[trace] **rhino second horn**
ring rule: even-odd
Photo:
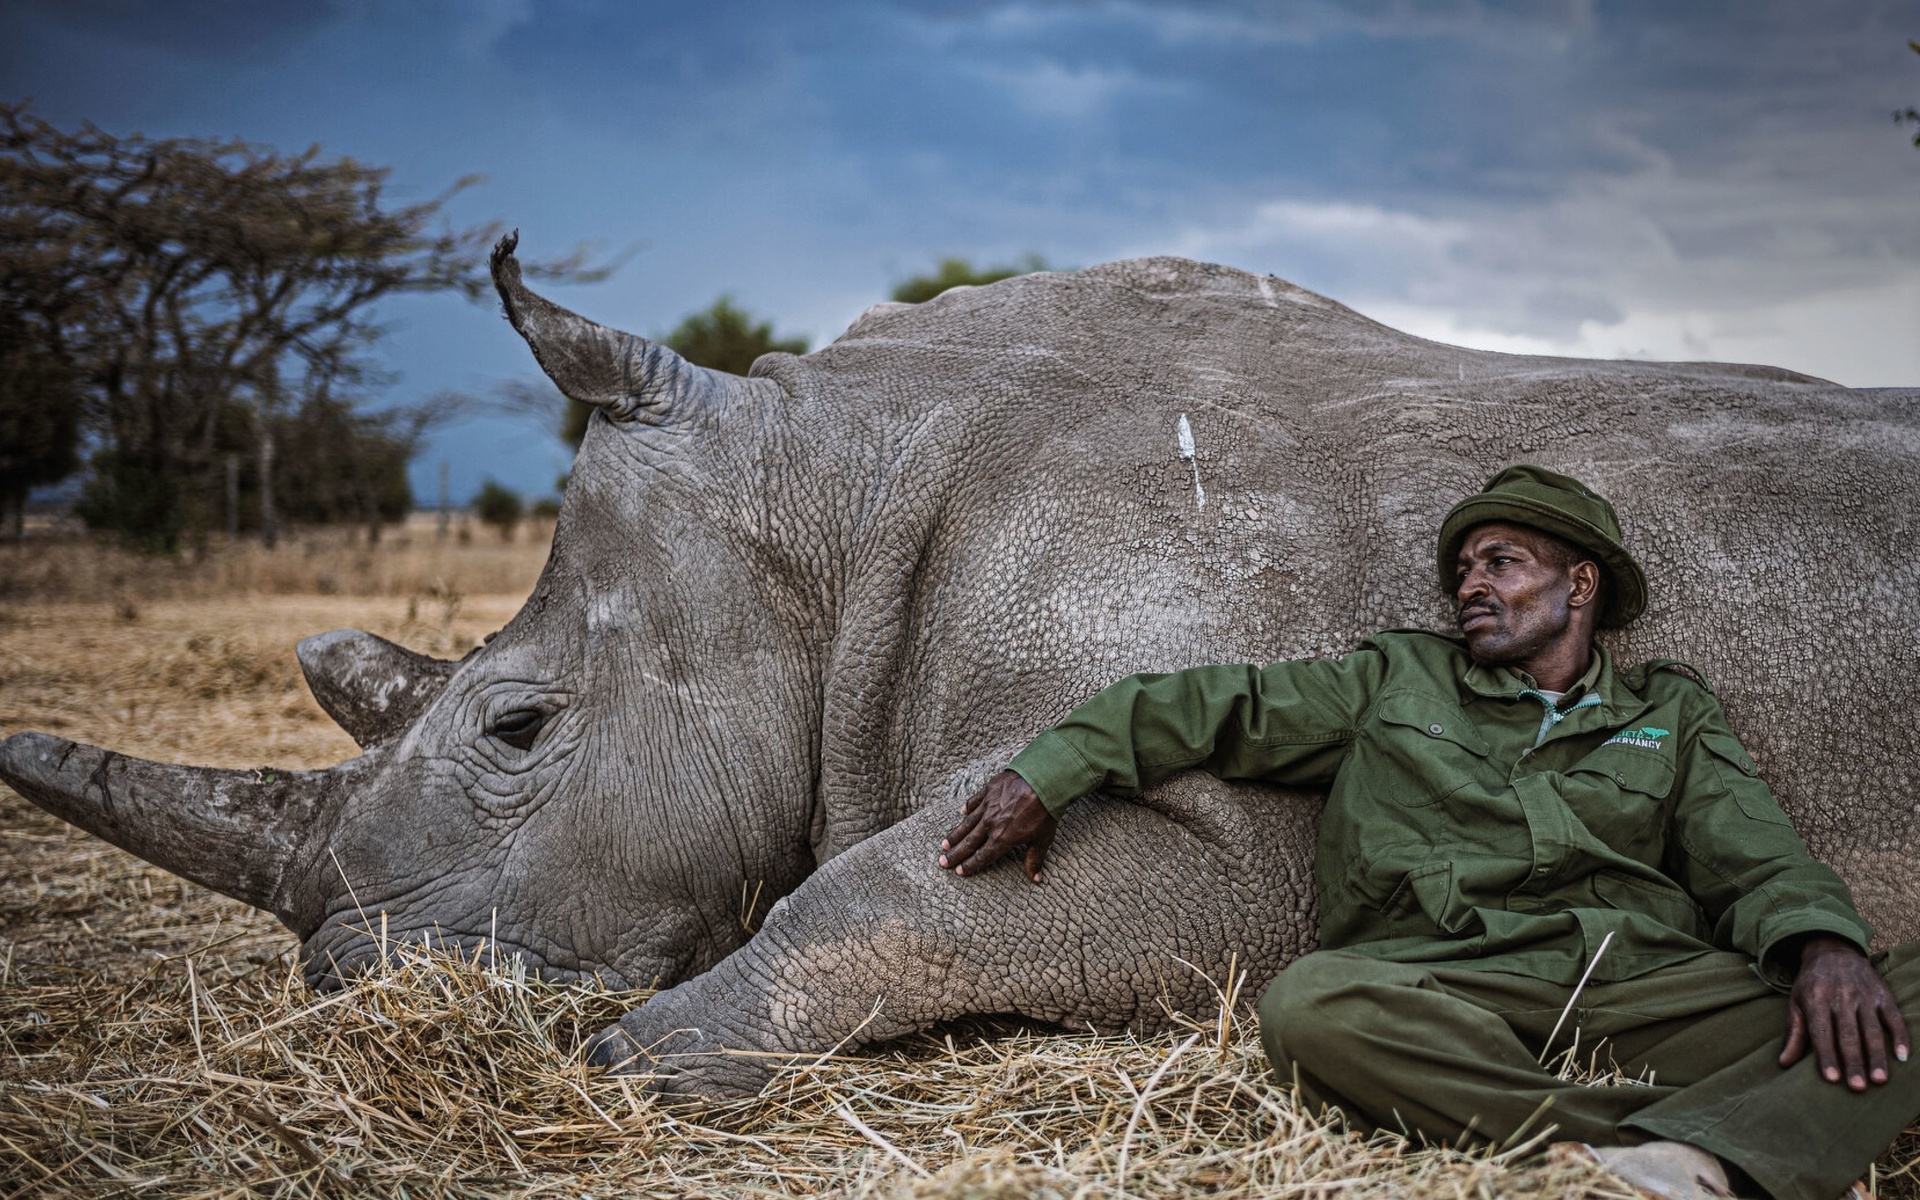
[[[312,694],[327,713],[363,748],[390,741],[403,733],[440,693],[459,664],[416,653],[370,633],[356,630],[338,630],[302,639],[295,651]]]
[[[313,855],[325,847],[336,796],[359,760],[325,772],[220,770],[151,762],[42,733],[20,733],[0,742],[0,780],[45,810],[170,872],[275,914],[296,931],[308,932],[320,922],[318,891],[310,885]]]
[[[491,274],[509,321],[528,344],[540,366],[562,393],[577,401],[594,406],[616,421],[634,421],[649,407],[702,397],[718,385],[716,373],[689,363],[669,349],[638,336],[599,325],[549,301],[525,288],[515,252],[519,235],[515,230],[498,241],[490,257]]]

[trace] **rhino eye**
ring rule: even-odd
[[[535,709],[512,710],[496,718],[487,731],[489,735],[519,750],[528,750],[547,720],[547,714]]]

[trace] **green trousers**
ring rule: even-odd
[[[1557,1056],[1578,1038],[1580,1064],[1598,1046],[1599,1061],[1635,1078],[1651,1071],[1652,1085],[1589,1086],[1561,1080],[1537,1062],[1572,989],[1466,962],[1406,965],[1339,950],[1308,954],[1284,970],[1262,998],[1259,1011],[1262,1043],[1280,1076],[1297,1080],[1309,1103],[1336,1106],[1351,1123],[1462,1145],[1531,1136],[1552,1125],[1552,1139],[1628,1145],[1655,1139],[1687,1141],[1739,1167],[1779,1200],[1834,1200],[1920,1113],[1920,1054],[1909,1064],[1890,1063],[1890,1081],[1857,1094],[1820,1077],[1811,1054],[1786,1070],[1777,1064],[1788,1022],[1787,998],[1757,978],[1744,955],[1713,953],[1627,981],[1587,985],[1549,1052]],[[1920,943],[1907,943],[1876,959],[1915,1034],[1920,1036]]]

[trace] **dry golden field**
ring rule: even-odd
[[[56,821],[0,787],[0,1200],[26,1196],[592,1196],[1179,1197],[1628,1197],[1596,1169],[1533,1155],[1548,1129],[1524,1145],[1469,1155],[1351,1137],[1298,1111],[1267,1071],[1240,990],[1164,1036],[1133,1038],[976,1025],[792,1069],[755,1101],[717,1110],[666,1112],[624,1082],[588,1074],[575,1060],[580,1040],[647,995],[557,986],[444,958],[423,959],[327,999],[305,992],[293,967],[293,940],[272,918],[183,882]],[[291,648],[303,635],[351,625],[442,656],[460,653],[508,619],[532,586],[545,553],[543,530],[507,546],[488,533],[439,541],[429,520],[371,547],[341,535],[295,537],[271,553],[246,545],[177,564],[131,558],[72,539],[0,548],[0,734],[36,728],[148,757],[225,766],[323,767],[355,752],[306,694]],[[1912,1195],[1907,1150],[1880,1163],[1882,1195]]]

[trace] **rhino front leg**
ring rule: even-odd
[[[947,811],[923,812],[831,860],[774,910],[753,940],[709,971],[662,993],[592,1039],[586,1051],[595,1064],[654,1075],[656,1087],[668,1095],[720,1099],[756,1094],[784,1063],[900,1036],[964,1015],[1009,1013],[1077,1027],[1150,1029],[1165,1022],[1164,1003],[1189,1012],[1208,1011],[1234,960],[1259,985],[1310,944],[1313,926],[1310,850],[1316,803],[1274,792],[1209,782],[1159,798],[1178,815],[1135,804],[1085,801],[1063,820],[1043,885],[1030,884],[1012,859],[977,877],[960,878],[936,867],[937,847],[953,816]]]

